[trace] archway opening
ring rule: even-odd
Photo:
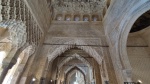
[[[94,83],[101,84],[101,77],[100,68],[99,70],[100,66],[99,65],[93,57],[89,56],[89,54],[88,54],[84,51],[80,49],[75,47],[75,48],[70,49],[66,51],[62,54],[54,59],[52,63],[51,61],[51,67],[49,71],[49,80],[52,80],[53,81],[52,84],[56,83],[57,84],[72,84],[76,83],[79,84],[83,84]],[[76,75],[77,73],[77,79],[76,77],[75,73]],[[97,73],[97,74],[95,73],[96,71]],[[76,78],[77,80],[74,79]],[[93,81],[94,80],[96,81]]]
[[[150,65],[150,55],[149,51],[150,47],[150,11],[148,11],[142,15],[137,19],[132,27],[128,36],[127,43],[127,52],[128,56],[132,69],[132,81],[137,82],[143,83],[144,84],[148,84],[150,82],[149,78],[150,72],[149,73],[150,68],[149,63]]]
[[[85,79],[85,75],[81,70],[76,67],[75,67],[68,73],[67,74],[66,80],[69,80],[67,82],[70,84],[85,84],[86,80]]]

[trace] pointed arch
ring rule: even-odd
[[[47,55],[50,62],[56,58],[56,57],[60,55],[66,51],[72,49],[70,48],[75,48],[76,47],[80,49],[81,49],[87,53],[92,57],[99,63],[97,64],[101,64],[103,57],[101,56],[100,55],[95,49],[89,46],[75,46],[78,45],[87,45],[85,42],[79,39],[77,39],[63,43],[64,44],[66,45],[62,45],[51,47],[48,52],[48,55]]]
[[[59,69],[65,64],[71,60],[76,58],[86,64],[87,64],[88,67],[91,67],[90,63],[85,59],[81,56],[76,53],[72,55],[72,56],[67,58],[61,62],[58,66]]]
[[[68,73],[65,73],[65,81],[67,81],[67,78],[70,72],[74,71],[72,70],[77,70],[81,73],[83,74],[85,82],[86,84],[86,78],[84,72],[78,67],[75,66],[71,68],[66,72]]]
[[[75,74],[77,71],[81,73],[83,77],[84,81],[84,84],[85,84],[86,79],[85,81],[84,76],[84,74],[79,71],[80,70],[75,69],[69,73],[66,79],[69,80],[70,80],[71,76]],[[79,84],[80,84],[80,83],[79,82]]]
[[[81,68],[81,67],[77,65],[74,65],[70,67],[65,71],[65,75],[66,74],[71,70],[75,68],[75,67],[79,69],[86,75],[86,71]]]

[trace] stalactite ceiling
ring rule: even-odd
[[[52,2],[52,7],[54,8],[54,12],[57,13],[72,13],[87,14],[91,14],[93,13],[102,14],[103,12],[104,7],[106,7],[106,1],[104,0],[56,0]]]

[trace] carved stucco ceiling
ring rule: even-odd
[[[106,8],[106,0],[54,0],[52,3],[52,7],[54,8],[54,12],[57,13],[77,13],[81,14],[80,13],[84,14],[88,14],[95,13],[102,14],[102,12],[104,8],[105,6]]]

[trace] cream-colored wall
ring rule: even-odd
[[[143,48],[139,47],[130,47],[128,48],[127,49],[129,58],[132,68],[133,81],[141,80],[143,83],[144,84],[149,84],[150,82],[149,78],[150,76],[150,54],[147,52],[148,48],[146,47],[141,47]]]
[[[127,47],[128,45],[127,49],[129,60],[131,64],[132,70],[132,77],[134,82],[138,82],[136,81],[140,80],[144,83],[141,84],[149,84],[150,82],[149,78],[150,76],[150,57],[149,48],[147,42],[143,39],[139,33],[139,32],[131,34],[130,34],[128,38]]]
[[[81,21],[77,22],[73,21],[69,22],[70,21],[55,21],[53,22],[52,22],[51,26],[48,31],[47,36],[46,35],[44,43],[55,44],[61,44],[61,41],[72,41],[74,39],[79,39],[83,41],[87,42],[87,44],[92,45],[107,45],[106,38],[105,36],[103,27],[102,22],[98,21],[99,22],[87,22]],[[62,40],[60,41],[56,41],[58,40]]]
[[[103,23],[99,21],[97,22],[92,22],[76,21],[69,21],[71,22],[67,21],[53,21],[51,26],[48,32],[48,37],[95,37],[95,38],[99,36],[104,35],[104,30],[102,24]]]
[[[143,39],[144,37],[144,39],[149,46],[150,46],[150,26],[146,28],[141,31],[140,32],[140,33],[142,37]]]

